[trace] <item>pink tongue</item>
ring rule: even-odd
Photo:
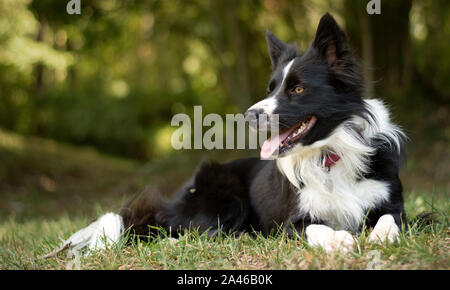
[[[261,148],[261,150],[260,155],[262,159],[271,159],[272,156],[274,152],[278,149],[281,144],[287,137],[292,131],[292,129],[288,130],[283,133],[279,135],[274,136],[274,138],[268,138],[264,143]]]

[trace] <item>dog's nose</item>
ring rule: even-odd
[[[263,114],[265,110],[261,109],[250,109],[246,111],[244,115],[246,123],[247,121],[248,123],[250,128],[254,129],[256,132],[258,129],[258,119],[259,115]]]
[[[255,121],[259,118],[257,117],[264,112],[263,109],[250,109],[246,111],[244,115],[246,121],[250,122]]]

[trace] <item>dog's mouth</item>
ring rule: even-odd
[[[278,154],[284,153],[288,151],[302,138],[312,129],[318,119],[314,116],[311,116],[291,127],[285,130],[278,135],[273,138],[268,138],[264,143],[261,149],[261,159],[269,159],[274,157],[274,153],[278,150]]]

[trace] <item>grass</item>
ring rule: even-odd
[[[450,269],[450,244],[448,215],[450,208],[448,189],[448,165],[435,174],[431,171],[421,172],[421,164],[445,163],[446,154],[420,155],[421,160],[411,160],[402,174],[402,178],[405,185],[405,207],[410,217],[429,209],[440,213],[440,222],[428,227],[414,227],[402,232],[399,242],[393,245],[368,243],[366,230],[358,239],[358,246],[348,254],[326,253],[321,249],[309,247],[302,237],[290,238],[281,232],[265,237],[257,235],[228,236],[222,233],[214,239],[194,231],[185,234],[178,240],[162,237],[150,242],[137,242],[126,245],[123,241],[117,245],[88,256],[70,257],[66,251],[50,259],[38,259],[61,245],[61,241],[89,223],[91,219],[107,211],[117,209],[121,202],[136,189],[147,183],[155,184],[164,192],[170,192],[185,180],[203,154],[193,155],[178,154],[146,164],[105,156],[87,148],[78,148],[37,138],[26,138],[0,130],[0,269],[235,269]],[[236,157],[231,154],[219,158],[228,159]],[[167,180],[180,180],[177,184]]]
[[[135,242],[130,245],[122,243],[91,255],[80,257],[69,257],[66,252],[60,253],[57,257],[49,259],[39,259],[38,257],[51,251],[59,246],[61,236],[66,237],[86,224],[86,220],[80,219],[74,221],[64,217],[53,221],[43,220],[35,220],[19,224],[13,220],[5,221],[1,227],[0,256],[0,268],[5,269],[156,269],[369,269],[449,269],[450,264],[449,255],[450,245],[448,222],[419,229],[413,228],[402,233],[399,242],[392,245],[367,243],[367,233],[360,236],[354,251],[346,254],[326,253],[322,249],[309,247],[303,237],[289,238],[281,232],[268,237],[244,235],[238,237],[222,235],[213,239],[206,234],[199,234],[194,231],[185,234],[177,240],[166,237],[158,238],[151,242]]]

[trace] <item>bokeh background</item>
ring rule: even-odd
[[[391,108],[395,119],[405,130],[410,138],[407,146],[408,158],[401,172],[407,200],[407,209],[413,214],[428,208],[436,200],[449,204],[450,75],[450,2],[446,0],[381,0],[381,15],[368,15],[366,11],[367,0],[272,0],[250,1],[222,0],[177,0],[165,1],[111,0],[81,1],[81,15],[69,15],[66,11],[67,0],[0,0],[0,218],[21,220],[33,218],[49,218],[65,215],[92,215],[107,209],[117,209],[122,201],[148,182],[168,195],[188,177],[201,158],[223,161],[245,156],[258,156],[258,151],[228,150],[190,150],[174,151],[170,144],[172,116],[177,113],[193,114],[193,105],[203,105],[203,113],[242,113],[250,105],[263,97],[270,72],[270,61],[266,53],[265,32],[268,28],[285,41],[295,43],[301,49],[306,49],[312,40],[321,15],[329,11],[347,33],[349,41],[364,67],[366,97],[382,98]]]

